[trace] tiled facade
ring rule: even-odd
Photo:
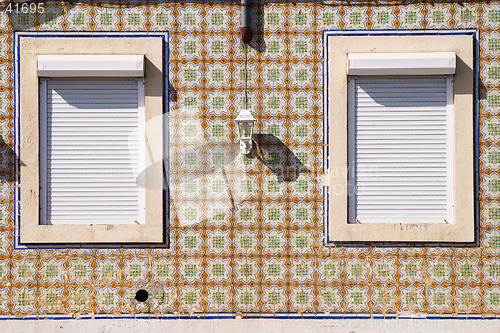
[[[414,315],[433,317],[496,317],[500,310],[500,4],[496,1],[461,2],[449,1],[407,1],[371,2],[325,1],[255,2],[251,3],[252,41],[245,47],[239,37],[240,5],[218,2],[148,1],[144,3],[123,0],[99,3],[45,2],[44,13],[0,13],[0,127],[5,144],[1,145],[0,240],[0,318],[69,316],[74,318],[143,316],[150,317],[284,316],[387,317]],[[381,244],[328,247],[323,245],[323,30],[462,29],[479,29],[478,155],[479,237],[476,246],[425,245],[416,247]],[[170,197],[169,246],[27,247],[16,243],[16,210],[15,153],[16,149],[13,47],[15,31],[168,31],[168,82]],[[257,152],[246,157],[239,154],[234,119],[241,109],[250,108],[256,117]],[[151,295],[146,303],[138,303],[134,298],[137,289],[146,289]]]

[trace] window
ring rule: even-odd
[[[474,242],[473,63],[473,37],[469,34],[440,36],[426,35],[390,36],[376,35],[337,36],[325,34],[325,43],[327,55],[325,83],[326,87],[328,130],[328,181],[326,227],[328,242],[375,241],[404,242]]]
[[[87,79],[80,77],[40,77],[61,73],[61,55],[50,61],[58,64],[58,68],[50,73],[43,74],[38,70],[40,81],[40,209],[40,224],[89,224],[89,220],[94,224],[145,224],[144,188],[137,185],[137,177],[144,168],[144,133],[140,133],[144,126],[144,82],[141,70],[140,77],[97,77],[105,73],[95,73],[96,77]],[[85,61],[74,60],[69,62],[73,67],[91,63],[99,66],[104,65],[105,72],[118,63],[143,64],[143,59],[134,55],[130,61],[123,59],[131,56],[89,56],[91,60]],[[43,56],[38,56],[38,65],[43,64]]]
[[[140,242],[157,243],[164,241],[162,190],[147,184],[162,181],[161,169],[146,168],[152,156],[162,156],[162,123],[148,120],[162,116],[163,63],[163,38],[135,38],[21,37],[20,42],[20,68],[19,75],[20,97],[20,125],[22,165],[21,170],[21,242],[26,243],[112,243]],[[145,171],[146,184],[139,184],[137,177]],[[148,142],[147,137],[154,138],[159,142]]]
[[[453,223],[453,79],[451,75],[455,73],[456,59],[454,52],[437,53],[386,53],[348,54],[348,169],[349,223]]]

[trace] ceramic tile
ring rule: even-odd
[[[435,315],[484,313],[492,316],[499,312],[500,254],[500,182],[499,113],[500,107],[500,6],[497,2],[475,1],[463,4],[447,2],[414,3],[400,2],[366,5],[333,2],[317,3],[267,3],[251,8],[251,24],[256,33],[249,46],[244,47],[238,36],[240,18],[238,6],[214,3],[181,3],[143,2],[134,0],[99,4],[52,2],[44,4],[44,12],[33,15],[0,13],[0,130],[6,145],[0,148],[2,189],[0,196],[0,315],[13,316],[65,313],[78,317],[99,313],[106,316],[127,317],[138,315],[157,316],[170,313],[180,316],[237,312],[291,314],[310,313],[363,315],[412,313]],[[384,247],[380,244],[339,246],[332,248],[323,247],[323,204],[321,171],[323,167],[323,30],[387,30],[456,29],[481,28],[479,51],[479,141],[480,237],[476,252],[459,246]],[[166,73],[169,83],[168,120],[169,154],[169,248],[160,249],[142,244],[125,247],[114,244],[103,245],[114,249],[75,248],[44,251],[14,247],[15,185],[7,176],[15,174],[13,147],[19,144],[14,130],[15,114],[12,31],[37,31],[59,32],[169,31]],[[240,153],[234,119],[242,108],[248,108],[257,119],[254,140],[256,148],[248,157]],[[135,301],[135,292],[141,288],[147,289],[151,297],[144,303]]]

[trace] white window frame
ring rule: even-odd
[[[473,51],[474,47],[473,36],[471,32],[454,35],[384,35],[375,33],[370,35],[356,34],[340,34],[332,32],[324,34],[325,50],[325,118],[327,118],[326,132],[327,154],[325,176],[325,243],[348,242],[471,242],[475,241],[474,184],[474,131],[473,122],[474,62]],[[457,59],[453,88],[454,111],[453,128],[454,145],[452,154],[454,173],[453,193],[454,201],[454,221],[446,223],[349,223],[348,158],[348,60],[348,54],[389,53],[428,53],[455,52]],[[396,65],[394,71],[383,73],[393,74],[399,70]]]
[[[144,103],[145,125],[141,132],[154,140],[144,140],[147,147],[143,152],[145,165],[150,165],[159,158],[163,159],[163,122],[150,120],[163,118],[163,85],[164,81],[163,70],[163,38],[159,37],[52,37],[22,35],[19,40],[18,46],[19,54],[18,86],[19,91],[20,139],[20,153],[22,157],[20,191],[20,239],[22,243],[161,243],[165,242],[163,187],[158,188],[157,183],[163,184],[163,174],[161,169],[146,168],[144,172],[145,182],[145,222],[141,224],[114,224],[46,225],[40,224],[40,135],[39,131],[40,109],[40,99],[39,78],[37,70],[37,57],[47,55],[78,56],[113,55],[140,56],[144,57]],[[109,69],[103,76],[116,76]],[[137,76],[138,68],[128,68],[136,73],[132,76]],[[69,67],[64,70],[75,70]],[[119,71],[125,68],[114,68]]]

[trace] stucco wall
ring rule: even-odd
[[[496,316],[500,309],[500,174],[500,118],[500,5],[496,2],[399,2],[358,4],[336,1],[251,3],[251,21],[255,36],[246,49],[239,40],[240,6],[227,3],[110,1],[102,3],[47,2],[43,14],[6,14],[5,8],[0,11],[0,123],[4,144],[0,145],[2,155],[0,209],[0,314],[3,318],[67,316],[77,318],[143,316],[187,317],[228,315],[339,316],[410,316],[447,317],[476,315],[480,317]],[[475,247],[436,245],[412,247],[386,244],[328,247],[323,246],[323,131],[322,34],[324,30],[395,29],[457,29],[462,28],[480,29],[479,134],[479,238]],[[170,197],[169,246],[27,247],[17,243],[16,214],[23,214],[17,197],[14,164],[19,141],[14,129],[15,117],[13,57],[13,31],[169,31],[168,78]],[[248,157],[240,156],[233,120],[241,109],[248,107],[258,119],[255,140],[259,149]],[[134,298],[137,289],[148,289],[151,298],[140,304]]]

